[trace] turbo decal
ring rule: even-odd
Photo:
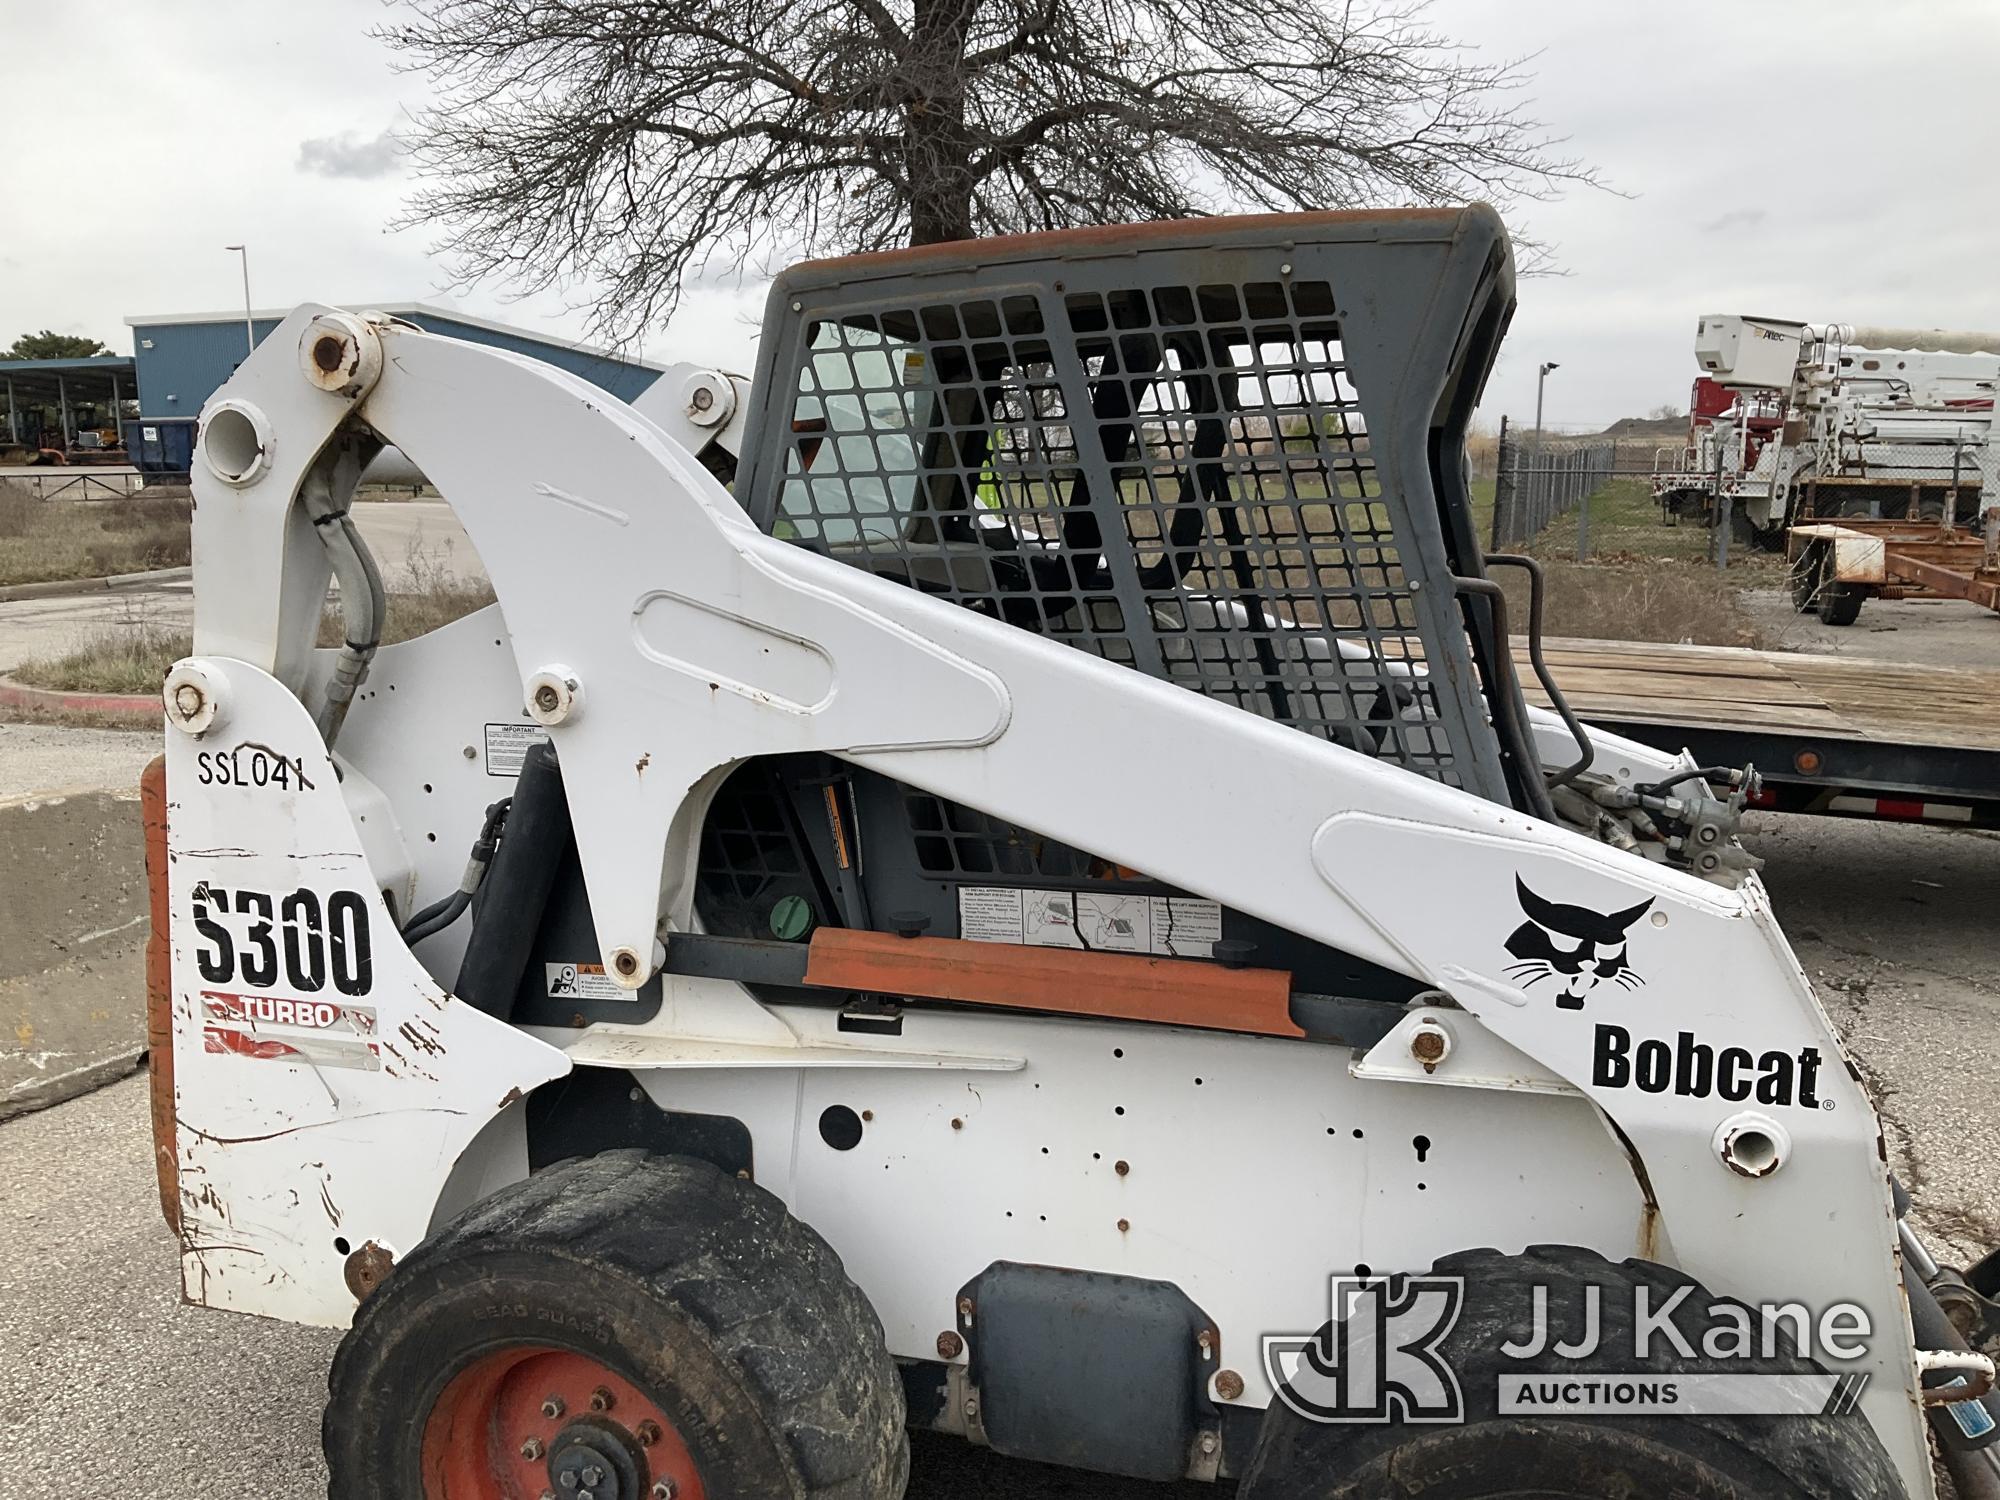
[[[306,1065],[379,1070],[381,1063],[374,1008],[315,998],[205,990],[201,991],[204,1048],[207,1052]]]

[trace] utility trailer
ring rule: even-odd
[[[1784,938],[1736,833],[1750,781],[1580,724],[1530,652],[1550,713],[1524,702],[1497,567],[1539,575],[1532,560],[1480,554],[1461,460],[1465,429],[1514,307],[1512,256],[1497,215],[1482,208],[1188,221],[979,241],[793,267],[774,284],[732,494],[665,427],[572,377],[518,356],[315,304],[296,309],[208,403],[196,451],[194,651],[166,679],[166,755],[147,776],[155,1151],[189,1302],[343,1328],[322,1429],[334,1499],[894,1500],[913,1423],[1025,1458],[1156,1480],[1240,1478],[1244,1500],[1694,1493],[1722,1500],[1912,1500],[1933,1495],[1926,1412],[1965,1500],[1996,1495],[1993,1266],[1938,1267],[1904,1220],[1869,1096]],[[379,647],[385,592],[348,509],[365,464],[392,443],[437,486],[472,536],[499,603],[414,641]],[[313,648],[330,574],[340,576],[345,643]],[[537,433],[533,453],[493,444],[495,429]]]
[[[1918,486],[1897,486],[1910,493],[1908,513],[1898,517],[1842,515],[1837,521],[1808,518],[1790,529],[1786,537],[1792,601],[1798,612],[1815,612],[1829,625],[1853,624],[1867,598],[1956,598],[2000,612],[2000,506],[1983,511],[1977,529],[1918,514]]]
[[[1735,648],[1587,640],[1545,641],[1544,657],[1576,714],[1587,723],[1660,749],[1685,750],[1705,765],[1755,765],[1760,785],[1749,805],[1776,811],[2000,828],[2000,668],[1908,664]],[[1549,702],[1527,670],[1527,646],[1516,646],[1531,703]]]

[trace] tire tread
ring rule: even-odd
[[[643,1284],[651,1296],[679,1308],[755,1391],[773,1430],[781,1433],[806,1484],[803,1500],[876,1500],[901,1493],[908,1462],[901,1383],[888,1356],[878,1316],[829,1245],[767,1191],[698,1160],[623,1150],[561,1162],[487,1198],[416,1247],[361,1309],[333,1361],[324,1433],[329,1456],[335,1451],[350,1363],[377,1321],[400,1313],[395,1283],[497,1249],[524,1250],[605,1270]],[[342,1491],[336,1474],[331,1500],[363,1500],[361,1493]]]

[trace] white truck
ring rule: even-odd
[[[2000,446],[1992,443],[1994,398],[2000,387],[2000,335],[1824,325],[1740,315],[1706,315],[1697,326],[1696,357],[1705,379],[1743,394],[1743,407],[1774,392],[1784,414],[1777,441],[1763,445],[1750,465],[1727,474],[1760,539],[1781,540],[1784,527],[1805,514],[1821,520],[1842,517],[1925,519],[1967,524],[2000,499]]]

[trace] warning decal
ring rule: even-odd
[[[603,965],[592,963],[544,963],[545,987],[548,998],[596,1001],[637,1002],[637,992],[623,988],[610,978]]]
[[[484,727],[485,755],[485,774],[498,777],[516,777],[521,773],[528,750],[548,739],[547,731],[533,723],[487,723]]]
[[[1185,957],[1212,957],[1214,944],[1221,939],[1221,906],[1199,898],[961,886],[958,892],[960,935],[966,940]]]

